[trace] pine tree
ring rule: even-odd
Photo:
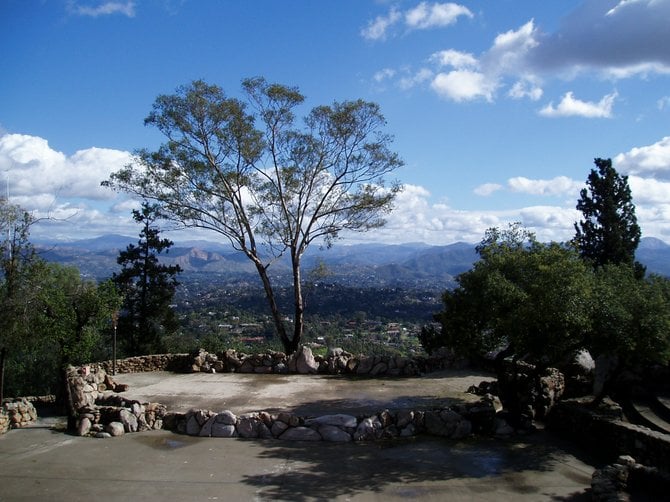
[[[163,335],[174,332],[178,327],[178,319],[170,306],[178,283],[175,276],[182,271],[178,265],[169,266],[160,263],[157,256],[163,252],[167,252],[174,242],[160,238],[160,230],[153,225],[157,217],[157,207],[143,202],[141,210],[133,210],[133,220],[143,225],[138,245],[130,245],[118,254],[117,263],[123,267],[120,273],[114,274],[112,279],[124,296],[123,306],[119,316],[118,325],[120,339],[127,355],[136,355],[161,352]]]
[[[581,190],[576,208],[583,213],[584,219],[574,225],[576,232],[574,240],[582,258],[591,263],[595,269],[608,264],[628,264],[636,268],[638,275],[644,276],[644,267],[635,261],[635,252],[641,239],[641,230],[638,224],[627,176],[621,176],[612,166],[611,159],[595,158],[596,169],[591,170],[586,182],[588,187]]]

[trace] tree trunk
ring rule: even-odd
[[[270,308],[275,326],[276,329],[285,351],[289,355],[296,350],[292,346],[292,341],[288,338],[280,310],[277,304],[273,289],[265,267],[260,261],[253,260],[263,284],[264,289]]]
[[[0,407],[2,406],[2,402],[4,398],[4,387],[5,367],[7,350],[5,346],[0,349]]]
[[[295,256],[292,258],[294,298],[294,331],[293,338],[291,341],[291,353],[296,351],[302,339],[304,328],[304,300],[302,294],[302,286],[300,264],[300,258]]]

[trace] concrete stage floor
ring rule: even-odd
[[[100,501],[138,499],[153,501],[201,500],[256,501],[274,500],[303,501],[320,500],[371,501],[415,499],[422,501],[493,501],[590,500],[588,490],[595,463],[587,453],[542,431],[506,439],[475,438],[459,441],[425,437],[370,443],[315,443],[186,437],[165,431],[151,431],[107,439],[79,438],[52,427],[64,419],[40,419],[34,427],[10,431],[0,439],[0,501],[31,500]],[[488,376],[463,372],[445,372],[421,378],[350,380],[331,377],[196,374],[192,375],[153,374],[117,375],[116,381],[131,384],[128,397],[165,403],[173,410],[195,407],[219,411],[229,409],[235,412],[284,410],[306,415],[339,412],[355,413],[390,408],[429,406],[445,400],[471,399],[463,390]]]

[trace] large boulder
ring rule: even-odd
[[[303,345],[296,354],[295,359],[296,371],[301,374],[316,374],[318,371],[319,365],[316,361],[312,352],[310,348]]]

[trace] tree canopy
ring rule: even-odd
[[[638,275],[644,275],[644,270],[641,265],[635,263],[635,252],[641,239],[641,230],[638,224],[627,176],[621,176],[614,168],[610,159],[595,158],[596,169],[592,169],[587,179],[587,188],[582,189],[576,208],[583,213],[584,219],[574,224],[576,232],[574,241],[582,257],[598,268],[608,264],[624,264],[635,265],[639,271]]]
[[[108,328],[112,310],[118,309],[119,297],[110,281],[99,284],[81,278],[78,269],[48,263],[39,257],[29,240],[30,228],[33,221],[29,214],[19,207],[0,199],[0,307],[2,311],[0,318],[0,389],[0,399],[5,392],[20,395],[57,392],[61,377],[61,372],[67,364],[80,364],[105,354],[104,332]]]
[[[513,224],[508,230],[490,229],[478,249],[481,258],[472,268],[457,278],[458,286],[443,295],[444,310],[435,316],[442,327],[441,333],[425,331],[426,342],[435,346],[447,346],[464,355],[478,357],[491,350],[506,348],[508,352],[541,365],[560,363],[566,356],[579,349],[587,349],[595,356],[602,354],[617,355],[625,366],[655,363],[667,364],[670,359],[670,280],[653,276],[640,280],[628,263],[607,265],[594,269],[572,247],[555,243],[545,244],[537,242],[532,234]]]
[[[125,250],[120,252],[116,262],[123,267],[121,271],[113,275],[112,279],[123,296],[123,302],[118,321],[122,347],[126,355],[136,355],[162,352],[162,336],[174,333],[180,324],[171,306],[178,283],[175,276],[182,271],[178,265],[166,265],[159,262],[158,256],[164,252],[168,252],[173,243],[168,239],[160,238],[160,229],[155,226],[156,214],[156,207],[145,202],[140,210],[133,210],[134,221],[142,225],[138,245],[129,245]]]
[[[271,83],[262,78],[252,78],[242,82],[245,100],[227,97],[220,87],[200,81],[178,88],[176,94],[159,96],[145,122],[159,130],[168,140],[156,151],[139,150],[132,164],[111,176],[108,186],[136,194],[157,204],[162,216],[184,227],[208,229],[224,237],[253,262],[263,284],[278,334],[287,352],[294,352],[302,338],[304,303],[302,296],[301,257],[312,242],[319,241],[329,246],[345,232],[369,230],[384,225],[384,214],[391,210],[393,201],[401,186],[392,180],[390,186],[386,177],[403,164],[398,155],[390,150],[392,138],[383,131],[385,120],[378,105],[361,100],[338,102],[313,108],[300,124],[295,118],[305,99],[297,88]],[[287,253],[292,264],[294,298],[293,333],[289,334],[276,301],[268,269],[274,260]]]

